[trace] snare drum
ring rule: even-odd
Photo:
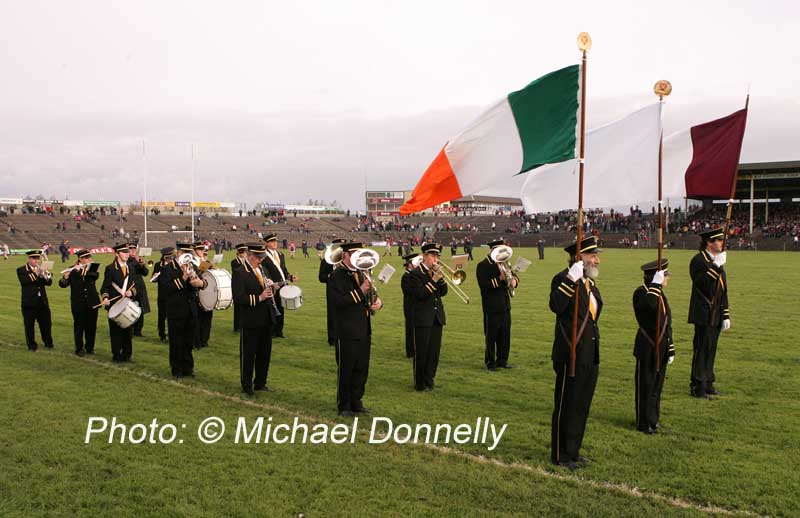
[[[123,298],[113,304],[108,313],[108,318],[114,321],[120,328],[125,329],[131,326],[140,318],[142,310],[138,303],[128,298]]]
[[[298,309],[303,305],[302,290],[298,286],[292,285],[286,285],[279,292],[281,299],[282,306],[288,310],[293,310]]]
[[[231,305],[233,300],[231,275],[227,271],[220,269],[210,269],[202,274],[202,279],[207,282],[207,287],[199,291],[199,301],[202,308],[207,311],[220,310],[228,309]]]

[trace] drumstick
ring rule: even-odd
[[[120,298],[122,298],[122,294],[111,299],[109,299],[109,303],[114,301]],[[102,302],[100,304],[93,306],[92,310],[93,309],[97,309],[104,305]]]

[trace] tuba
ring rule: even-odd
[[[339,245],[335,244],[331,244],[326,247],[324,254],[324,259],[326,263],[335,267],[340,264],[343,258],[343,250]]]
[[[370,309],[370,314],[375,314],[371,307],[374,304],[378,297],[374,282],[370,274],[372,269],[376,267],[380,261],[380,255],[374,250],[366,248],[356,249],[351,255],[350,258],[351,265],[358,270],[363,272],[370,284],[370,288],[366,295],[366,299]]]
[[[511,287],[511,279],[517,276],[510,267],[508,262],[513,255],[513,250],[510,246],[504,245],[499,245],[492,249],[489,255],[492,260],[497,263],[499,268],[503,273],[508,284],[508,292],[510,297],[514,297],[515,293],[515,289]]]

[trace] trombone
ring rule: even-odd
[[[466,273],[462,268],[454,269],[443,262],[439,262],[438,267],[434,271],[437,273],[441,272],[444,280],[456,294],[465,304],[469,304],[470,300],[469,296],[466,294],[460,286],[466,278]],[[441,271],[442,267],[446,271]]]

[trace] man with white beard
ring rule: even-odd
[[[556,317],[555,333],[552,355],[553,366],[556,376],[551,434],[551,463],[574,470],[590,461],[579,454],[597,379],[599,366],[599,329],[597,324],[602,309],[603,303],[595,281],[599,274],[600,257],[597,237],[591,236],[581,240],[579,258],[576,262],[577,243],[563,249],[570,255],[569,268],[561,271],[552,279],[549,305]],[[577,289],[578,318],[577,341],[574,377],[570,372],[570,357],[576,294]]]

